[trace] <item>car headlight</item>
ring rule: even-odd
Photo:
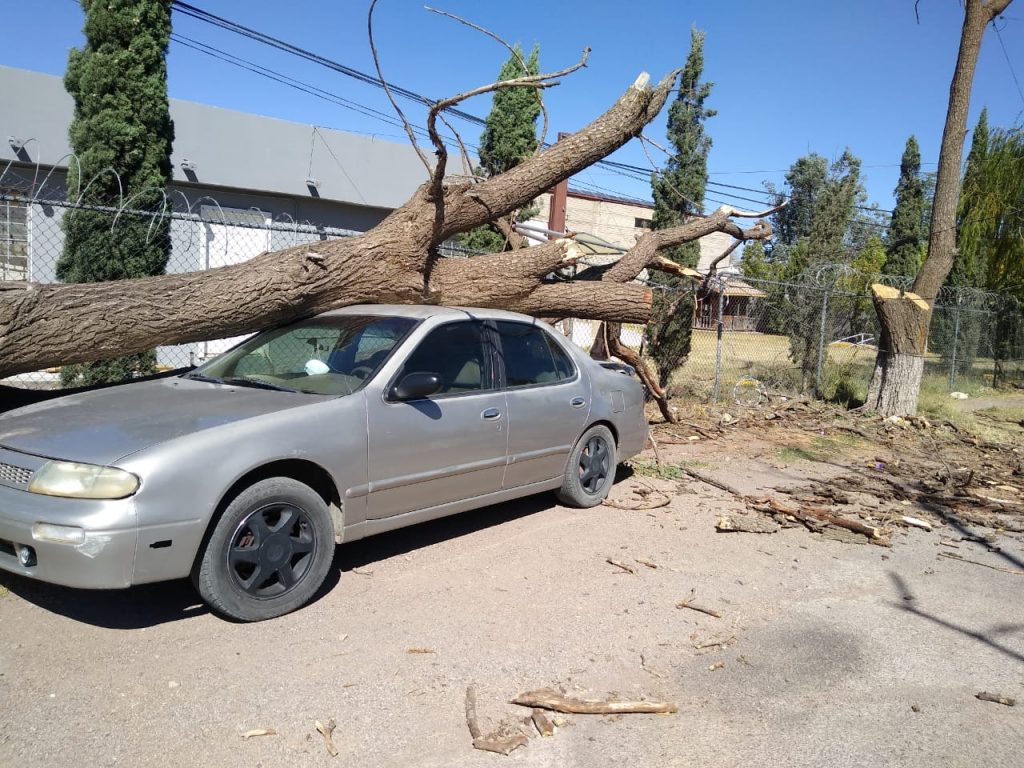
[[[119,499],[132,495],[139,488],[139,479],[134,475],[126,471],[111,467],[54,460],[48,462],[35,472],[27,490],[31,492],[53,496],[90,499]]]

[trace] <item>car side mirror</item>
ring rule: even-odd
[[[427,397],[439,391],[442,385],[440,376],[435,373],[416,372],[405,375],[397,385],[391,390],[391,397],[396,400],[401,401],[413,400]]]

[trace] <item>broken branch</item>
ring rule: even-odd
[[[528,707],[533,707],[571,714],[671,714],[678,712],[678,706],[674,703],[650,701],[628,701],[583,699],[566,696],[550,688],[545,688],[520,694],[512,703]]]

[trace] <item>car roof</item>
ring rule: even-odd
[[[348,306],[322,313],[329,316],[346,315],[381,315],[424,319],[437,317],[455,319],[482,319],[513,320],[523,322],[535,322],[535,318],[523,314],[497,309],[462,307],[449,307],[433,305],[360,304]]]

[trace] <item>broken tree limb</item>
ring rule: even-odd
[[[1015,706],[1016,702],[1014,698],[1007,697],[1000,694],[996,694],[982,691],[975,694],[975,698],[984,701],[992,702],[1011,707]]]
[[[467,725],[471,735],[473,747],[479,750],[493,752],[498,754],[507,755],[517,748],[526,744],[528,739],[521,733],[504,734],[496,733],[486,737],[483,736],[478,723],[476,711],[476,695],[475,686],[471,685],[467,687],[465,699],[465,714]]]
[[[534,709],[531,714],[531,719],[539,734],[543,737],[549,737],[554,735],[555,731],[555,726],[542,709]]]
[[[680,469],[689,476],[704,483],[725,491],[741,499],[747,500],[747,496],[733,486],[718,480],[702,472],[680,465]]]
[[[533,708],[538,708],[570,714],[671,714],[678,712],[678,706],[674,703],[650,701],[628,701],[585,699],[570,697],[549,688],[545,688],[520,694],[511,703]]]

